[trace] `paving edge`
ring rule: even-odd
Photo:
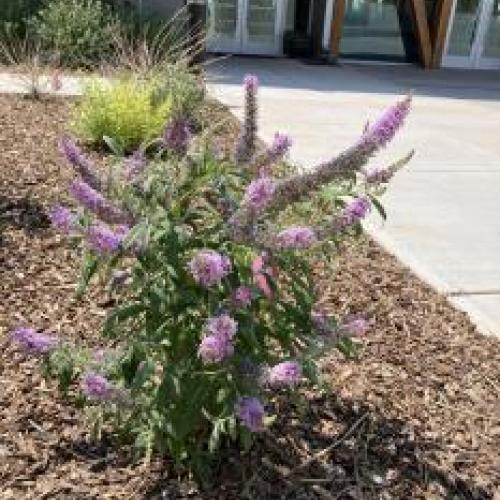
[[[411,272],[441,295],[443,295],[453,307],[467,314],[472,323],[476,326],[479,332],[485,335],[491,336],[500,337],[500,331],[493,325],[492,321],[469,302],[470,307],[465,306],[463,302],[467,301],[468,297],[475,296],[465,294],[458,296],[451,296],[452,291],[448,285],[431,271],[428,267],[424,266],[414,254],[404,250],[386,233],[380,231],[369,223],[365,223],[363,226],[367,234],[386,251],[395,257],[408,268]]]

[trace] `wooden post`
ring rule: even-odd
[[[453,0],[440,0],[436,10],[437,14],[433,36],[433,47],[431,65],[432,68],[436,68],[440,67],[446,40],[449,23],[452,22],[451,15],[452,14]]]
[[[331,26],[330,41],[330,56],[334,59],[338,59],[340,52],[340,45],[342,34],[344,21],[344,17],[346,8],[346,0],[335,0],[334,4],[334,8]]]
[[[415,22],[417,42],[418,43],[421,62],[424,68],[429,69],[432,67],[432,46],[427,15],[425,2],[422,0],[410,0],[411,7]]]

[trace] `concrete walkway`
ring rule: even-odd
[[[454,304],[465,311],[484,333],[500,335],[500,72],[441,70],[431,73],[409,66],[313,66],[290,60],[232,58],[208,66],[210,91],[238,115],[242,114],[241,78],[248,72],[256,73],[261,80],[260,121],[262,138],[269,141],[276,130],[289,133],[293,138],[292,160],[306,167],[329,158],[353,142],[359,135],[367,119],[371,119],[399,96],[411,90],[414,94],[414,110],[406,127],[390,147],[375,159],[373,165],[384,165],[415,148],[416,155],[411,164],[396,176],[383,200],[389,220],[384,224],[374,215],[367,222],[368,231],[423,279],[448,296]]]
[[[61,88],[55,92],[52,87],[52,82],[53,78],[50,75],[40,76],[37,85],[38,90],[42,93],[55,93],[64,96],[74,96],[81,95],[83,87],[90,79],[90,77],[66,76],[60,78]],[[25,75],[17,73],[0,73],[0,93],[25,94],[29,94],[32,87],[32,83],[29,75]]]

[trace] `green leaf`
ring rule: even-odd
[[[225,424],[225,420],[221,419],[217,419],[214,423],[211,434],[209,440],[209,450],[212,454],[220,447],[221,436],[224,431]]]
[[[146,306],[142,303],[133,303],[117,308],[110,313],[106,319],[104,325],[104,334],[108,335],[113,333],[114,327],[123,322],[127,320],[138,316],[146,310]]]
[[[357,357],[358,351],[358,347],[350,338],[346,337],[341,337],[337,343],[336,348],[349,359],[353,359]]]
[[[121,157],[125,157],[125,152],[122,146],[114,139],[110,137],[105,135],[104,137],[103,135],[103,140],[115,156]]]
[[[368,196],[375,207],[377,211],[384,221],[387,219],[387,215],[385,209],[377,198],[371,195]]]
[[[99,260],[97,256],[90,252],[86,252],[83,257],[81,268],[80,278],[78,286],[76,291],[76,295],[77,299],[80,299],[86,291],[89,283],[92,278],[96,272],[98,268]]]

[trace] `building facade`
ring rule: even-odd
[[[213,52],[275,56],[311,53],[336,58],[417,63],[426,68],[445,66],[472,68],[500,68],[500,0],[207,0],[207,49]]]
[[[187,3],[204,4],[207,12],[206,21],[207,45],[208,51],[241,54],[274,56],[295,55],[308,55],[359,60],[407,62],[418,64],[426,68],[457,67],[476,69],[500,69],[500,0],[115,0],[123,2],[130,2],[141,8],[158,12],[167,17]]]

